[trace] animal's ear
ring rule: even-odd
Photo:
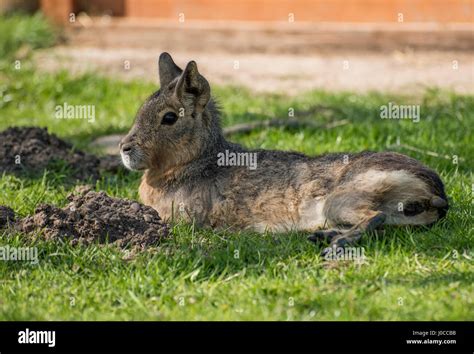
[[[210,98],[210,86],[208,82],[198,71],[197,65],[194,61],[190,61],[187,65],[184,71],[181,75],[175,89],[175,94],[178,100],[186,107],[191,109],[193,113],[202,113]]]
[[[183,72],[174,62],[170,54],[163,52],[159,58],[159,71],[160,85],[162,89]]]

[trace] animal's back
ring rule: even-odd
[[[335,226],[356,224],[366,210],[377,210],[387,214],[386,223],[397,224],[431,224],[446,214],[447,202],[437,206],[431,205],[433,198],[446,201],[443,184],[437,174],[416,160],[397,153],[387,152],[340,153],[311,157],[299,153],[262,150],[246,151],[257,154],[257,166],[254,170],[244,166],[233,166],[221,167],[211,174],[213,178],[202,180],[203,184],[197,184],[194,189],[212,189],[212,210],[209,214],[211,226],[231,226],[259,231],[287,231],[292,229],[309,231],[329,225]]]

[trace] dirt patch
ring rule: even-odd
[[[0,204],[0,229],[12,225],[15,221],[15,215],[14,210],[6,206],[1,206]]]
[[[67,168],[70,173],[70,177],[77,180],[98,179],[101,171],[107,171],[116,172],[120,167],[120,161],[114,157],[107,156],[102,159],[90,154],[74,149],[72,145],[60,139],[53,134],[49,134],[46,128],[32,127],[12,127],[0,132],[0,174],[4,172],[17,174],[24,173],[37,174],[42,172],[46,169],[54,170]]]
[[[110,154],[102,156],[100,158],[99,170],[101,171],[105,171],[113,173],[116,173],[120,171],[126,171],[122,163],[119,153],[118,142],[119,144],[120,140],[117,140],[117,146],[115,150],[114,149],[114,154]]]
[[[142,249],[148,246],[156,244],[164,237],[168,236],[168,226],[161,219],[158,213],[152,208],[133,201],[110,197],[106,193],[90,191],[87,187],[68,196],[69,204],[62,209],[51,205],[41,204],[35,211],[34,215],[24,218],[16,223],[15,229],[28,234],[34,234],[38,231],[42,231],[41,235],[48,240],[64,240],[74,244],[88,245],[95,243],[103,244],[110,243],[123,248],[128,247],[138,247]]]

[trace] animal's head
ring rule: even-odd
[[[159,60],[160,89],[148,98],[140,108],[130,131],[122,140],[120,144],[120,150],[123,163],[128,169],[139,170],[154,168],[162,170],[186,164],[204,152],[220,132],[218,117],[211,98],[209,82],[199,72],[196,64],[193,60],[187,64],[184,71],[175,64],[168,53],[161,53]]]

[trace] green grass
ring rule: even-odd
[[[419,159],[439,172],[445,182],[452,207],[446,219],[429,230],[416,230],[412,228],[389,228],[384,235],[365,237],[358,245],[365,248],[366,263],[338,262],[328,268],[319,256],[319,248],[308,242],[303,233],[269,234],[214,232],[202,230],[184,224],[173,225],[172,236],[160,245],[127,260],[127,252],[111,247],[76,247],[42,240],[26,241],[21,234],[10,236],[0,232],[0,246],[37,246],[40,262],[36,265],[25,262],[0,262],[0,319],[7,320],[379,320],[473,320],[474,306],[472,184],[474,97],[432,89],[417,97],[343,93],[311,92],[294,98],[272,95],[255,95],[242,88],[221,87],[212,89],[223,107],[223,125],[289,115],[288,108],[294,108],[296,115],[322,123],[345,119],[351,123],[329,130],[309,128],[298,130],[276,128],[256,131],[248,135],[238,135],[232,139],[249,147],[295,150],[310,154],[338,151],[385,150],[399,138],[401,143],[438,154],[459,157],[459,162],[399,148],[398,150]],[[125,83],[90,74],[72,77],[66,73],[50,74],[38,73],[27,60],[20,70],[15,70],[8,60],[0,61],[0,130],[10,126],[39,125],[87,150],[94,137],[109,133],[128,131],[139,104],[157,87],[136,81]],[[64,175],[51,170],[42,177],[0,175],[0,203],[12,207],[20,216],[31,215],[38,203],[66,204],[66,195],[75,187],[64,183]],[[140,174],[106,175],[95,187],[114,196],[136,199]],[[421,104],[421,122],[380,120],[379,108],[390,101],[403,104]],[[54,106],[65,102],[72,104],[92,104],[96,106],[96,122],[58,120],[54,118]],[[18,48],[18,43],[7,46]]]
[[[4,16],[0,15],[0,33],[3,33],[0,37],[0,50],[1,58],[9,57],[10,58],[14,57],[20,49],[24,49],[24,55],[28,53],[29,50],[51,46],[55,43],[57,36],[52,26],[39,14],[26,18],[23,15],[17,14],[16,15]]]

